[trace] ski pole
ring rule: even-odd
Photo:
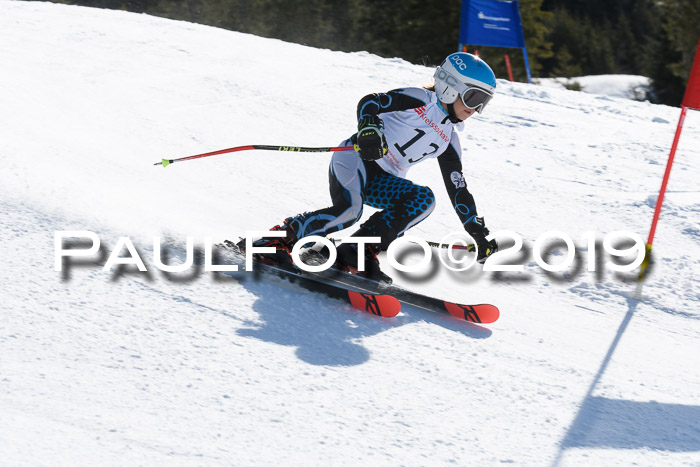
[[[462,245],[454,244],[451,249],[462,250],[467,250],[471,252],[475,251],[475,244]],[[451,246],[448,244],[429,241],[425,241],[430,247],[446,249]]]
[[[174,159],[167,159],[163,158],[160,162],[155,163],[154,165],[162,165],[164,168],[173,163],[213,156],[221,154],[229,153],[248,150],[266,150],[275,151],[298,152],[333,152],[351,149],[354,149],[354,146],[337,147],[305,147],[283,146],[261,145],[248,145],[246,146],[241,146],[190,156]]]
[[[467,250],[470,252],[476,251],[476,247],[475,244],[471,244],[465,245],[454,244],[451,249],[460,250]],[[449,244],[441,243],[430,241],[426,241],[429,247],[446,249],[450,246]],[[329,237],[325,237],[332,241],[337,244],[341,241],[338,239],[334,239]]]

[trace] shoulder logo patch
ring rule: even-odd
[[[455,171],[451,173],[451,180],[457,189],[462,188],[466,188],[466,184],[465,180],[463,176],[460,172],[456,171]]]

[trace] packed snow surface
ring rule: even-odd
[[[509,254],[503,261],[525,265],[523,272],[451,272],[438,262],[431,274],[403,275],[387,268],[400,285],[451,300],[498,305],[502,317],[492,325],[473,325],[406,305],[394,320],[375,317],[323,296],[270,282],[224,276],[195,269],[168,275],[154,267],[153,236],[163,237],[172,265],[184,262],[187,235],[198,245],[268,229],[290,215],[328,205],[327,168],[330,154],[247,151],[159,167],[157,161],[247,144],[334,146],[354,131],[356,102],[369,93],[431,82],[432,69],[365,53],[340,53],[144,15],[38,2],[0,1],[0,254],[0,458],[4,465],[650,465],[700,465],[700,146],[700,112],[688,112],[654,243],[654,265],[638,302],[628,297],[636,288],[633,274],[614,274],[601,242],[608,233],[625,230],[646,239],[680,109],[500,80],[496,97],[482,115],[469,118],[461,135],[465,176],[491,231],[510,230],[525,240],[523,251]],[[408,177],[435,190],[438,206],[432,215],[409,233],[435,242],[462,229],[444,190],[436,161],[414,167]],[[101,240],[102,254],[55,272],[55,231],[93,231]],[[547,272],[533,259],[534,242],[553,229],[574,240],[579,258],[564,272]],[[129,237],[148,270],[102,267],[121,237]],[[566,247],[558,246],[546,260],[552,265],[565,259]],[[591,249],[585,232],[593,232],[600,243]],[[420,253],[409,252],[403,261],[420,261]]]
[[[562,89],[569,85],[578,84],[583,92],[612,97],[625,98],[644,101],[649,91],[650,79],[644,76],[619,74],[621,75],[596,75],[567,78],[544,78],[536,79],[538,85],[549,87],[553,87]]]

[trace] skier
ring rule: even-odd
[[[286,265],[292,262],[290,251],[299,239],[312,235],[324,236],[349,227],[360,220],[364,204],[379,209],[352,236],[381,237],[379,244],[367,244],[360,253],[356,243],[343,243],[337,249],[336,267],[347,272],[361,274],[377,280],[389,279],[380,270],[377,254],[387,249],[390,243],[430,215],[435,205],[435,196],[429,187],[417,185],[405,178],[410,167],[420,162],[437,158],[450,199],[461,222],[478,246],[477,259],[481,263],[498,249],[497,242],[486,238],[489,233],[482,218],[478,216],[473,196],[469,192],[462,172],[461,147],[456,130],[462,130],[464,121],[476,112],[481,113],[492,97],[496,86],[496,78],[490,67],[482,59],[467,53],[453,53],[444,60],[434,73],[434,85],[424,88],[406,88],[368,95],[361,99],[357,107],[358,132],[341,145],[353,145],[355,149],[335,152],[330,163],[329,175],[332,206],[285,219],[282,224],[271,229],[287,233],[283,238],[262,238],[252,245],[276,247],[275,253],[257,255],[262,261]],[[365,272],[358,271],[359,254],[365,256]]]

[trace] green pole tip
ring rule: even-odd
[[[166,159],[162,159],[162,163],[163,167],[167,167],[171,162],[170,161]]]

